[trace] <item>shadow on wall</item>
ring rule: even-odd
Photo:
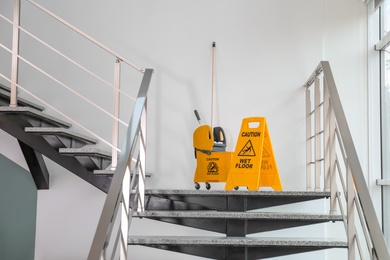
[[[34,259],[35,238],[36,226],[37,192],[35,185],[30,173],[12,161],[0,154],[0,259],[26,259],[24,260]]]

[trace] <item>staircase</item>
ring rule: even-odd
[[[45,156],[96,187],[102,191],[107,192],[110,184],[112,173],[108,172],[105,174],[97,174],[93,171],[104,171],[111,165],[111,154],[96,148],[97,141],[89,137],[77,133],[70,130],[71,124],[62,121],[44,113],[44,108],[34,104],[26,100],[19,98],[17,107],[13,107],[9,106],[10,100],[10,89],[4,85],[0,85],[0,128],[17,139],[25,158],[33,178],[38,189],[49,189],[49,174],[42,156]]]
[[[60,55],[88,74],[112,88],[115,95],[113,118],[113,141],[109,144],[113,149],[111,154],[97,148],[97,140],[72,131],[70,124],[45,113],[44,108],[19,97],[15,105],[17,89],[28,90],[18,84],[18,60],[27,63],[18,53],[20,29],[19,25],[20,3],[15,1],[13,22],[1,15],[2,19],[12,24],[14,45],[11,50],[2,45],[2,49],[12,56],[11,77],[0,75],[13,89],[0,84],[0,128],[17,139],[33,178],[38,189],[49,189],[50,176],[43,157],[50,159],[99,189],[107,193],[106,199],[87,260],[108,259],[142,259],[143,255],[130,255],[133,246],[145,246],[213,259],[262,259],[320,250],[336,248],[347,249],[348,259],[356,259],[358,251],[361,259],[390,259],[389,253],[379,224],[356,152],[328,62],[321,62],[305,85],[307,100],[315,95],[315,105],[307,103],[307,190],[311,190],[311,175],[315,176],[315,191],[296,192],[250,191],[223,191],[145,190],[146,126],[146,99],[153,69],[142,69],[32,0],[27,1],[114,57],[114,84],[107,82],[65,55]],[[115,154],[119,149],[117,132],[119,119],[119,96],[123,94],[119,88],[121,64],[126,64],[144,75],[135,103],[130,122],[127,126],[127,131],[120,154]],[[204,230],[219,235],[177,236],[134,235],[132,221],[142,222],[146,219],[154,220]],[[312,234],[314,238],[299,238],[299,227],[329,223],[342,222],[347,235],[345,240],[326,239],[320,234]],[[329,202],[329,215],[307,212],[282,212],[272,209],[298,203],[320,202],[325,199]],[[290,228],[298,228],[297,237],[267,238],[261,233],[285,230]],[[58,84],[70,91],[70,87],[50,76]],[[321,72],[324,78],[321,95],[319,80]],[[314,82],[316,93],[311,95],[309,88]],[[364,232],[364,241],[360,243],[360,234]],[[341,185],[336,184],[336,177],[340,178]],[[341,151],[335,151],[337,142]],[[50,103],[42,102],[53,109]],[[38,69],[35,65],[28,63],[31,67]],[[314,122],[310,121],[312,116],[316,118]],[[310,168],[316,168],[313,175]],[[315,133],[309,133],[314,127]],[[40,41],[47,47],[52,47]]]
[[[173,251],[196,256],[214,259],[260,259],[334,248],[346,248],[348,242],[315,238],[273,238],[257,237],[252,235],[264,232],[330,222],[339,222],[343,220],[343,215],[337,215],[287,212],[286,213],[257,211],[262,209],[309,201],[326,199],[330,197],[330,192],[283,192],[263,191],[259,192],[210,190],[211,191],[193,190],[146,190],[145,195],[145,211],[141,212],[134,211],[134,218],[150,219],[218,233],[222,236],[129,236],[128,245],[132,246],[139,245]],[[42,155],[54,161],[98,188],[107,192],[111,181],[112,171],[106,170],[110,165],[111,161],[110,154],[95,148],[97,141],[89,137],[77,133],[70,130],[71,125],[44,113],[44,108],[19,98],[17,107],[10,107],[10,88],[0,84],[0,128],[16,138],[17,138],[38,189],[49,189],[49,174],[43,161]],[[134,204],[132,208],[136,209],[138,205]]]
[[[300,213],[289,212],[285,213],[264,211],[258,211],[259,209],[315,200],[321,200],[330,196],[330,192],[287,192],[261,191],[257,192],[247,191],[225,191],[221,190],[211,191],[166,190],[147,190],[145,201],[146,211],[134,213],[134,217],[155,220],[219,233],[219,236],[130,236],[128,242],[129,246],[139,245],[173,251],[213,259],[260,259],[334,248],[347,248],[347,242],[320,238],[294,238],[290,237],[278,238],[269,238],[253,235],[258,233],[322,223],[343,221],[343,216],[339,215]]]

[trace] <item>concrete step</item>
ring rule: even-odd
[[[242,237],[189,237],[185,236],[181,237],[169,236],[154,236],[152,237],[139,236],[135,237],[129,237],[128,242],[129,245],[139,245],[163,249],[188,254],[215,259],[260,259],[293,254],[313,251],[334,248],[347,248],[347,242],[329,239],[307,238],[264,238]]]
[[[98,170],[102,170],[107,168],[111,163],[111,153],[104,151],[94,147],[87,146],[80,148],[60,148],[59,151],[60,155],[73,156],[87,169],[91,171]]]
[[[328,222],[343,221],[343,215],[314,214],[296,213],[253,212],[234,212],[204,211],[194,211],[188,210],[186,211],[149,211],[134,213],[135,217],[151,219],[157,220],[173,224],[176,224],[201,229],[226,234],[229,236],[245,236],[249,234],[283,229],[308,225]]]
[[[26,127],[25,129],[26,133],[36,134],[41,136],[52,146],[57,149],[62,148],[80,148],[86,146],[84,145],[96,144],[97,140],[78,133],[72,131],[66,128],[54,127]]]
[[[244,211],[282,205],[326,198],[330,197],[330,192],[298,191],[249,191],[239,190],[235,191],[215,190],[146,190],[146,196],[145,201],[147,202],[146,209],[149,210],[203,210],[207,209],[216,210],[239,211]]]

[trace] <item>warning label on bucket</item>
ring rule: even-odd
[[[213,162],[209,162],[207,168],[207,174],[210,175],[218,175],[219,173],[219,169],[217,163]]]

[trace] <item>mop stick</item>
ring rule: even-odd
[[[214,41],[212,44],[212,85],[211,102],[211,129],[213,129],[214,123],[214,97],[215,79],[215,56],[216,44]]]

